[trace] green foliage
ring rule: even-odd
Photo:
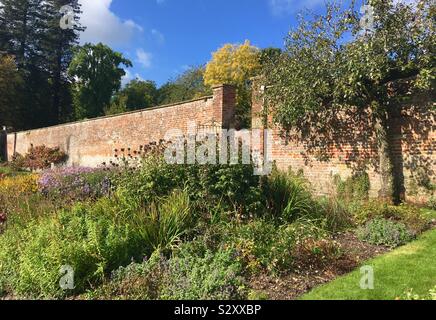
[[[260,199],[261,195],[259,187],[259,177],[253,175],[254,169],[252,165],[201,165],[197,164],[189,165],[173,165],[166,162],[162,155],[147,155],[142,161],[141,165],[136,169],[127,168],[117,182],[118,188],[117,193],[120,199],[126,207],[138,208],[142,204],[149,203],[157,197],[168,195],[174,189],[185,189],[189,195],[190,199],[201,209],[215,208],[219,203],[222,208],[240,213],[253,213],[259,210],[262,203]]]
[[[141,214],[135,216],[138,218],[135,221],[142,238],[149,247],[154,250],[162,250],[172,249],[181,242],[181,238],[192,227],[195,220],[195,215],[192,204],[186,191],[183,192],[175,191],[167,197],[151,203],[145,206]]]
[[[20,105],[19,92],[23,85],[23,81],[22,77],[18,71],[14,58],[8,55],[0,54],[0,124],[7,126],[16,126],[18,122],[23,116],[22,103]],[[4,161],[6,159],[0,159],[0,161]]]
[[[151,81],[142,81],[135,79],[128,83],[125,88],[115,94],[108,109],[105,112],[106,115],[112,115],[120,113],[153,107],[157,105],[157,98],[158,90],[155,83]]]
[[[367,200],[369,196],[370,184],[370,180],[368,174],[365,172],[361,173],[357,173],[343,181],[339,175],[335,176],[334,180],[337,190],[337,194],[341,199],[348,200]]]
[[[131,61],[123,57],[121,53],[115,52],[107,46],[100,43],[96,45],[86,44],[82,47],[77,48],[68,70],[69,75],[78,79],[74,86],[73,93],[75,113],[77,119],[91,118],[103,115],[105,108],[109,106],[113,94],[120,89],[121,83],[121,78],[125,75],[125,71],[119,65],[123,65],[130,68],[132,65]]]
[[[164,277],[168,271],[168,260],[162,255],[160,251],[155,251],[149,258],[140,263],[132,263],[125,267],[121,267],[112,272],[111,277],[102,286],[83,295],[83,298],[91,300],[99,299],[132,300],[141,300],[158,299],[161,289]]]
[[[413,240],[414,236],[409,232],[404,224],[395,222],[390,220],[377,218],[370,221],[363,227],[361,227],[357,230],[357,234],[360,240],[368,242],[375,245],[385,245],[391,247],[395,247],[403,245]]]
[[[273,173],[269,178],[265,188],[265,196],[268,202],[267,210],[275,218],[285,220],[283,221],[291,222],[300,217],[310,215],[314,209],[312,197],[308,189],[307,182],[302,177],[291,172],[286,173],[276,170]]]
[[[240,224],[233,222],[214,226],[209,228],[200,236],[190,243],[192,249],[196,252],[203,252],[206,250],[216,250],[222,247],[227,248],[232,248],[237,254],[236,259],[243,265],[245,273],[254,274],[264,270],[273,274],[279,274],[293,271],[294,249],[297,243],[309,238],[320,239],[328,236],[319,221],[311,220],[302,220],[289,224],[285,224],[279,225],[267,220],[256,219],[246,223]]]
[[[436,197],[434,196],[433,196],[429,199],[428,203],[428,207],[433,210],[436,210]]]
[[[354,225],[352,213],[350,211],[347,205],[343,203],[340,199],[323,197],[324,198],[319,199],[317,205],[318,206],[314,211],[316,212],[312,215],[324,220],[326,229],[334,233],[346,230],[350,228]]]
[[[371,201],[363,204],[359,204],[354,208],[350,209],[354,212],[354,220],[359,224],[364,224],[369,221],[375,219],[391,219],[402,222],[407,226],[409,230],[415,234],[420,234],[428,228],[429,224],[428,220],[421,212],[418,208],[409,205],[393,206],[375,201]]]
[[[375,13],[374,31],[365,36],[361,36],[360,13],[352,7],[342,11],[338,5],[328,5],[325,15],[319,15],[308,21],[301,18],[299,26],[290,32],[287,38],[285,55],[273,73],[267,75],[269,82],[275,85],[270,91],[270,97],[274,102],[276,120],[286,127],[294,125],[314,112],[328,112],[327,107],[331,109],[358,106],[364,108],[369,107],[374,100],[384,103],[398,99],[403,91],[391,92],[388,88],[392,82],[408,78],[411,89],[418,87],[425,88],[431,86],[431,80],[434,76],[434,62],[431,58],[431,53],[436,41],[433,22],[434,12],[434,4],[429,0],[420,1],[416,7],[404,6],[398,2],[375,0],[369,2],[374,7]],[[343,42],[346,36],[348,40],[351,32],[351,40]]]
[[[84,295],[88,299],[162,299],[181,300],[219,300],[240,299],[245,297],[245,287],[243,282],[241,265],[234,258],[234,253],[230,250],[219,250],[215,252],[208,251],[201,253],[191,252],[189,244],[184,246],[169,259],[162,255],[160,251],[154,252],[150,258],[141,263],[133,263],[126,267],[122,267],[113,272],[110,280],[101,287]]]
[[[160,105],[170,104],[194,99],[213,94],[211,88],[204,83],[204,75],[205,69],[202,65],[198,67],[191,67],[174,80],[168,82],[159,88],[157,100],[157,104]]]
[[[5,286],[15,294],[26,297],[45,298],[58,298],[82,291],[91,285],[100,283],[108,272],[117,268],[121,265],[128,263],[132,258],[139,258],[146,253],[147,248],[138,232],[128,223],[129,217],[119,215],[115,204],[110,199],[102,199],[93,206],[78,204],[70,210],[63,210],[59,214],[48,216],[27,224],[26,226],[9,229],[0,237],[0,277]],[[74,280],[75,290],[68,292],[64,291],[59,287],[60,269],[63,265],[69,265],[74,268],[75,276]]]
[[[0,113],[5,115],[6,119],[0,119],[3,124],[14,127],[14,130],[21,130],[57,124],[68,119],[71,113],[71,104],[70,87],[71,81],[68,77],[66,71],[71,60],[73,47],[77,45],[80,31],[84,31],[79,22],[80,5],[78,0],[5,0],[1,2],[0,19],[0,51],[15,57],[17,64],[16,74],[20,75],[22,81],[17,92],[16,80],[14,74],[9,80],[11,84],[7,84],[11,90],[8,94],[0,96],[9,99],[13,104],[8,103],[4,105],[0,102],[0,108],[5,107]],[[60,16],[59,11],[62,5],[70,5],[76,15],[74,27],[65,31],[59,27]]]
[[[235,253],[231,250],[219,250],[215,252],[207,251],[203,254],[195,254],[183,248],[169,261],[169,270],[165,278],[160,299],[177,300],[231,300],[240,299],[245,296],[244,289],[245,289],[242,276],[242,266],[235,258]]]

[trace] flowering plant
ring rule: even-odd
[[[112,187],[112,177],[113,173],[110,171],[98,168],[76,167],[68,167],[44,171],[41,176],[38,182],[39,190],[44,194],[51,197],[58,197],[56,196],[66,197],[73,200],[83,200],[91,198],[95,199],[110,194]]]

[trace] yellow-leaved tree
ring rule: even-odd
[[[205,85],[212,86],[222,84],[231,84],[236,86],[237,90],[237,96],[236,125],[239,128],[248,128],[250,125],[250,118],[251,96],[249,88],[249,80],[260,72],[261,68],[260,57],[260,50],[256,47],[251,45],[250,41],[246,40],[244,44],[227,44],[213,53],[212,60],[207,64],[204,76]]]

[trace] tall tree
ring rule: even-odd
[[[2,126],[20,128],[20,122],[22,122],[23,112],[22,108],[23,104],[20,102],[21,90],[23,85],[23,81],[17,67],[13,56],[1,54],[0,57],[0,131]]]
[[[394,169],[392,142],[392,120],[399,113],[402,105],[418,93],[434,93],[435,75],[435,53],[436,43],[435,20],[436,6],[433,0],[420,0],[413,4],[400,1],[384,0],[369,0],[374,15],[362,17],[354,2],[348,10],[342,10],[337,5],[328,5],[326,14],[314,17],[311,21],[302,20],[297,28],[289,33],[286,43],[286,52],[272,71],[265,75],[267,83],[272,86],[267,91],[269,110],[273,113],[275,121],[287,129],[300,129],[302,123],[311,122],[311,130],[331,130],[338,130],[338,126],[330,128],[326,127],[327,120],[333,115],[348,112],[352,114],[355,122],[370,121],[375,126],[379,159],[378,167],[382,178],[380,197],[396,202],[400,201],[400,194],[403,187]]]
[[[58,123],[64,118],[62,110],[67,109],[70,102],[68,97],[69,85],[66,75],[66,69],[71,59],[71,49],[77,42],[78,34],[82,29],[78,24],[78,17],[80,6],[77,0],[2,0],[0,4],[0,50],[12,55],[16,58],[17,64],[23,79],[24,83],[20,97],[27,110],[18,128],[34,128]],[[76,22],[71,29],[61,29],[60,22],[62,14],[58,11],[64,5],[71,6],[76,15]]]
[[[251,96],[249,85],[250,80],[253,76],[257,75],[261,68],[260,59],[260,50],[256,47],[252,46],[248,40],[243,44],[226,44],[214,53],[211,61],[207,65],[204,78],[206,85],[211,86],[219,84],[234,84],[237,88],[237,93],[236,126],[240,128],[244,127],[246,128],[250,126],[250,118]]]
[[[0,15],[0,50],[15,57],[16,61],[24,82],[21,95],[23,105],[27,108],[21,123],[14,129],[30,128],[42,125],[47,117],[46,110],[49,102],[47,98],[49,96],[48,85],[48,76],[44,64],[44,56],[41,48],[42,34],[47,31],[45,25],[42,0],[3,0]]]
[[[204,66],[193,66],[184,72],[174,80],[170,81],[165,84],[159,89],[158,100],[158,104],[169,104],[177,102],[185,101],[204,96],[211,94],[211,88],[204,83],[204,76],[205,70]]]
[[[78,0],[46,0],[44,3],[44,9],[47,27],[50,32],[45,33],[42,43],[42,47],[46,58],[47,69],[49,72],[51,87],[51,109],[53,120],[58,123],[68,120],[72,112],[71,103],[72,103],[70,95],[71,90],[69,89],[71,80],[68,76],[67,70],[73,56],[73,49],[78,43],[80,32],[85,29],[80,26],[79,19],[81,12]],[[75,17],[68,26],[61,27],[60,23],[62,16],[61,8],[68,5]]]
[[[107,46],[100,43],[96,45],[88,44],[78,48],[69,67],[68,74],[76,79],[73,90],[74,111],[77,119],[91,118],[103,115],[105,109],[109,106],[113,94],[119,90],[121,86],[121,78],[126,74],[121,65],[128,67],[132,66],[131,61],[123,57],[121,53],[115,52]]]
[[[123,89],[116,93],[112,100],[110,107],[106,112],[106,114],[116,114],[124,112],[147,108],[151,107],[156,106],[157,95],[158,89],[157,91],[156,84],[152,81],[143,81],[136,79],[128,83]]]

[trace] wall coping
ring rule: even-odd
[[[147,108],[121,113],[119,114],[102,116],[94,118],[71,122],[45,127],[22,131],[10,132],[6,133],[9,135],[13,135],[21,133],[26,133],[43,130],[56,128],[85,123],[97,121],[107,119],[125,116],[128,115],[152,111],[179,106],[186,104],[195,102],[200,101],[206,101],[214,98],[213,94],[208,96],[205,96],[191,100],[187,100],[175,103],[168,104]]]

